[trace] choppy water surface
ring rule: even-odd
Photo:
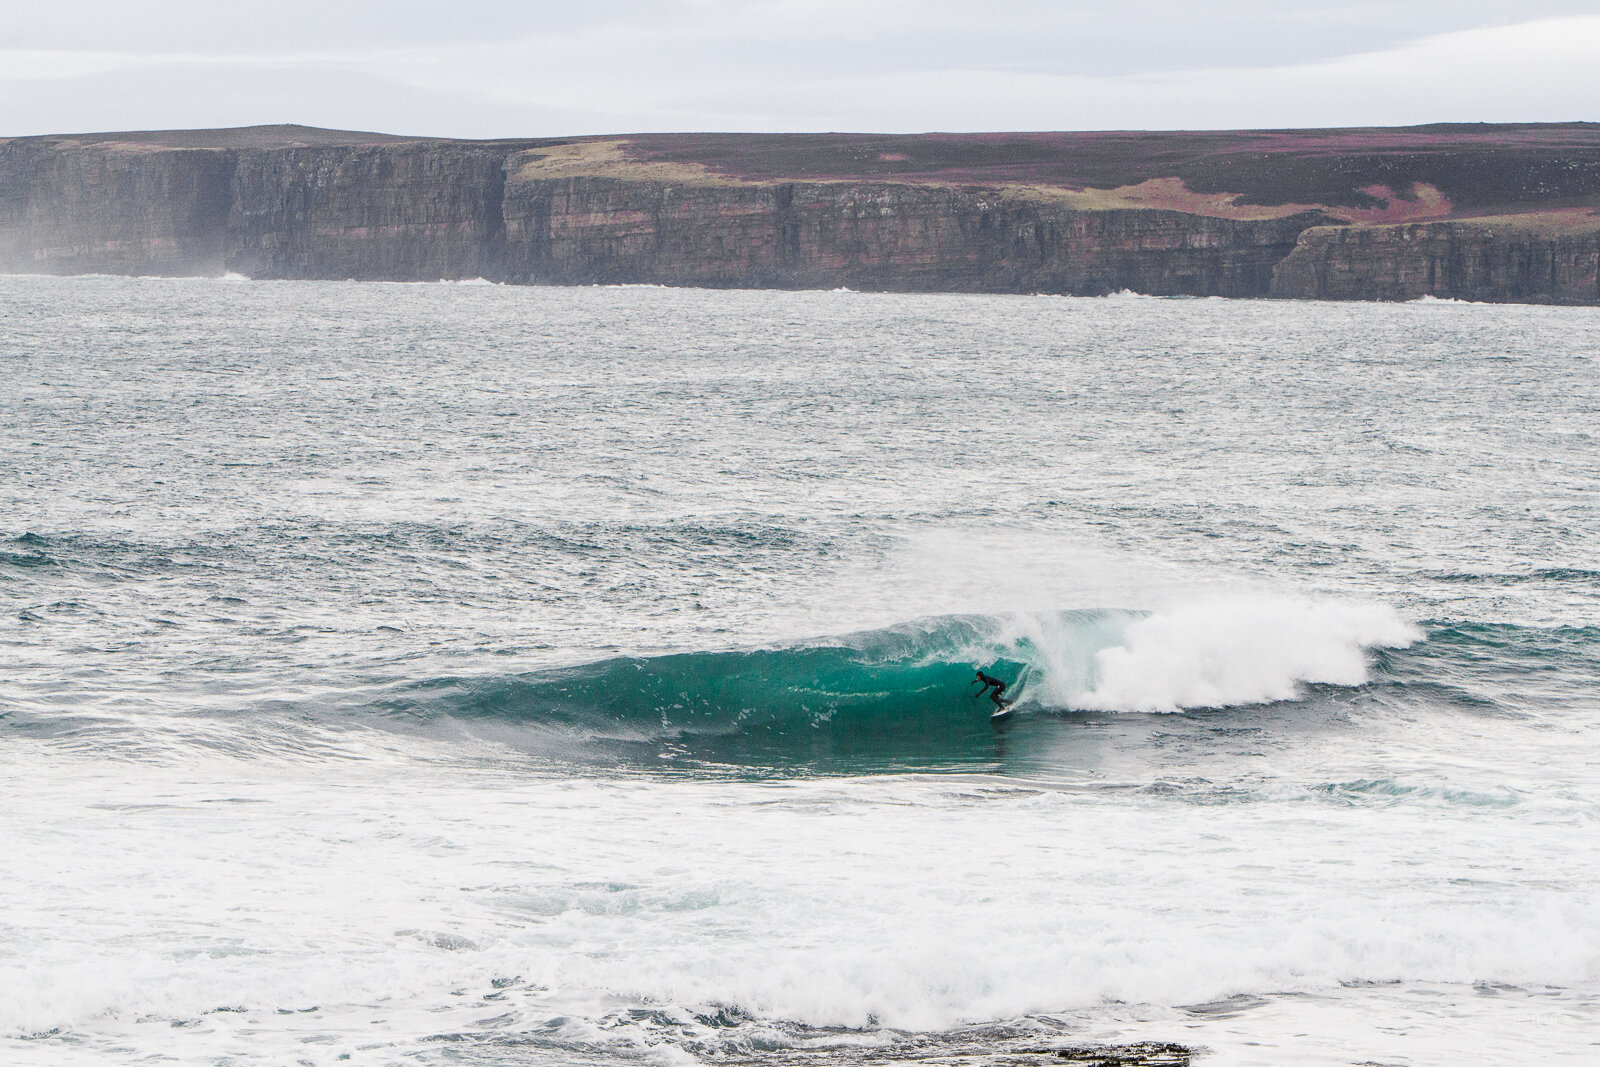
[[[1600,1054],[1600,694],[1599,313],[1589,309],[381,285],[11,277],[0,288],[0,1050],[13,1063],[791,1063],[876,1049],[970,1054],[1095,1041],[1182,1041],[1220,1064],[1591,1062]],[[968,681],[977,667],[1011,680],[1016,711],[996,724]]]

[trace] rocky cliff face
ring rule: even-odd
[[[0,270],[63,274],[97,272],[142,275],[177,275],[221,273],[223,228],[230,209],[234,162],[231,152],[212,150],[161,150],[118,144],[53,146],[35,141],[0,142]]]
[[[420,140],[285,127],[0,140],[0,270],[55,273],[212,274],[235,271],[252,277],[417,280],[482,277],[525,283],[651,282],[677,285],[1098,294],[1127,289],[1150,294],[1347,299],[1455,298],[1600,304],[1600,126],[1548,127],[1140,135],[666,136],[499,143]],[[1513,198],[1494,212],[1480,209],[1498,190]],[[1457,218],[1458,201],[1480,206],[1474,218]]]
[[[1271,295],[1290,298],[1357,300],[1407,300],[1427,296],[1468,300],[1569,304],[1600,304],[1600,216],[1572,217],[1528,216],[1391,226],[1314,227],[1302,233],[1292,253],[1274,270]]]
[[[506,150],[439,142],[410,142],[393,145],[307,147],[239,152],[230,187],[230,205],[220,242],[224,268],[253,277],[388,280],[437,280],[499,275],[503,236],[501,208]]]
[[[505,148],[424,141],[377,145],[300,146],[270,149],[178,149],[116,142],[80,144],[26,140],[0,143],[0,269],[40,273],[213,274],[234,271],[254,277],[422,280],[484,276],[500,273]]]
[[[573,178],[512,181],[505,192],[506,275],[512,281],[561,283],[644,282],[721,287],[848,287],[908,291],[1034,292],[1100,294],[1126,289],[1155,294],[1265,296],[1274,265],[1290,252],[1300,231],[1326,218],[1316,212],[1269,220],[1241,221],[1154,210],[1080,211],[994,189],[870,183],[792,183],[726,186]]]

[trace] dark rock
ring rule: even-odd
[[[1081,1067],[1191,1067],[1194,1051],[1172,1043],[1144,1042],[1126,1045],[1013,1046],[1003,1041],[992,1044],[972,1042],[947,1042],[896,1044],[883,1047],[863,1047],[835,1046],[812,1050],[784,1049],[746,1058],[718,1058],[729,1067],[890,1067],[901,1064],[928,1067],[1055,1067],[1072,1064]]]
[[[1449,299],[1590,305],[1600,303],[1600,215],[1570,214],[1563,216],[1523,216],[1389,226],[1318,227],[1305,230],[1293,252],[1276,267],[1270,292],[1279,297],[1351,300],[1409,300],[1427,296]]]
[[[993,188],[948,188],[887,183],[789,183],[770,185],[694,186],[595,178],[512,180],[505,192],[507,279],[540,283],[658,283],[715,287],[850,288],[903,291],[1036,292],[1096,295],[1128,289],[1158,295],[1266,296],[1275,264],[1289,253],[1302,229],[1328,219],[1319,212],[1251,222],[1156,210],[1083,211]]]
[[[230,208],[234,161],[232,152],[217,150],[163,150],[120,143],[55,145],[32,140],[0,142],[0,267],[15,271],[62,274],[97,272],[140,275],[216,274],[222,272],[222,234]]]
[[[419,140],[397,144],[253,150],[239,153],[232,178],[231,203],[222,240],[224,268],[256,278],[303,278],[383,280],[437,280],[495,276],[500,273],[505,149]]]

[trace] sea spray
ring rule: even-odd
[[[1368,679],[1368,649],[1408,647],[1423,635],[1386,605],[1288,598],[1243,597],[1205,601],[1164,609],[1129,623],[1118,644],[1096,651],[1090,681],[1083,692],[1067,697],[1072,706],[1107,711],[1168,712],[1189,708],[1220,707],[1293,699],[1304,683],[1357,686]]]

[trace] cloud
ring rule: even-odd
[[[529,37],[419,44],[402,34],[388,46],[337,47],[338,42],[302,42],[299,51],[11,50],[0,53],[0,131],[10,134],[285,122],[473,137],[702,129],[915,131],[919,130],[1213,128],[1407,124],[1437,121],[1550,121],[1599,118],[1593,71],[1600,45],[1600,16],[1572,16],[1435,34],[1381,48],[1289,62],[1219,61],[1208,67],[1127,65],[1113,71],[1042,62],[1026,48],[1004,62],[994,59],[995,40],[950,47],[966,16],[949,3],[920,6],[938,16],[908,32],[920,45],[884,51],[876,44],[909,0],[874,6],[850,38],[828,33],[827,21],[849,17],[847,5],[789,0],[732,8],[721,0],[704,0],[699,6],[703,17],[666,28],[647,22],[620,30],[604,19]],[[773,28],[792,24],[807,15],[805,33],[783,38]]]
[[[1600,54],[1600,15],[1442,34],[1393,49],[1297,65],[1170,71],[1108,78],[977,70],[953,70],[849,79],[815,85],[786,105],[811,112],[821,124],[834,129],[860,102],[868,100],[885,129],[1196,129],[1400,125],[1445,121],[1547,121],[1600,120],[1600,97],[1595,96],[1595,56]],[[780,102],[758,92],[745,98],[748,106],[774,108]]]
[[[577,130],[596,120],[593,112],[570,113],[520,100],[508,103],[475,91],[421,86],[375,74],[334,67],[281,64],[240,63],[227,65],[158,65],[138,70],[122,69],[74,78],[32,82],[0,82],[0,117],[26,113],[28,125],[9,123],[15,133],[79,132],[220,127],[286,123],[423,136],[472,136],[474,132],[513,137],[543,136],[549,130]]]

